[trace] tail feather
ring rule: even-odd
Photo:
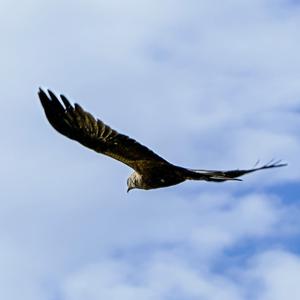
[[[195,180],[201,180],[217,182],[229,181],[242,181],[242,179],[231,177],[227,176],[225,172],[221,171],[200,170],[198,170],[190,169],[191,173],[188,175],[188,179]]]
[[[255,172],[261,170],[273,168],[283,167],[288,165],[285,163],[281,163],[281,161],[275,161],[273,160],[268,163],[259,167],[255,167],[251,169],[239,170],[240,169],[224,171],[214,170],[207,170],[197,169],[199,170],[190,169],[191,173],[189,177],[191,177],[188,179],[197,180],[202,180],[218,182],[229,181],[227,180],[243,181],[237,177],[239,177],[249,173]]]

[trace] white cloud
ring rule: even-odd
[[[1,162],[0,245],[1,278],[0,299],[53,299],[57,294],[62,300],[99,299],[246,299],[253,292],[260,300],[283,299],[284,292],[299,293],[295,280],[298,276],[299,255],[290,253],[286,238],[293,239],[298,233],[298,208],[289,204],[288,196],[268,194],[275,185],[299,181],[299,119],[298,115],[300,90],[298,76],[300,43],[296,38],[300,11],[282,1],[180,1],[80,1],[69,3],[31,0],[23,2],[4,1],[0,14],[2,44],[0,60],[2,67],[1,111],[0,126],[3,145],[0,149]],[[222,168],[250,167],[258,159],[264,162],[275,157],[290,163],[287,169],[267,171],[245,178],[245,182],[216,185],[194,182],[164,190],[125,193],[125,178],[130,172],[126,167],[103,156],[99,157],[60,136],[47,124],[35,94],[39,85],[65,94],[117,129],[142,141],[171,161],[191,167]],[[274,245],[287,250],[274,252]],[[250,284],[262,281],[261,287]],[[281,272],[289,280],[281,280]],[[249,243],[249,250],[242,250]]]
[[[208,274],[199,274],[189,267],[182,264],[180,261],[170,259],[166,262],[159,260],[150,261],[145,265],[135,267],[126,265],[124,271],[124,264],[113,262],[95,265],[87,268],[76,274],[70,276],[63,287],[65,300],[97,299],[101,298],[118,299],[139,299],[143,300],[182,299],[219,299],[239,299],[238,292],[232,284],[223,278],[212,277]]]
[[[280,300],[288,298],[293,299],[299,295],[300,289],[298,279],[300,275],[300,261],[299,256],[282,250],[273,250],[261,254],[253,259],[249,269],[247,271],[248,282],[250,283],[249,289],[255,286],[257,291],[256,299],[263,300]]]
[[[234,271],[230,268],[219,275],[212,273],[208,270],[211,265],[187,265],[179,258],[169,254],[159,255],[141,264],[136,265],[125,263],[118,259],[88,266],[74,273],[67,276],[62,286],[63,298],[67,300],[96,299],[104,297],[112,299],[136,299],[149,300],[156,299],[160,300],[177,299],[236,299],[240,300],[247,299],[278,300],[287,297],[294,298],[299,292],[298,278],[300,270],[299,265],[299,257],[287,252],[274,250],[260,254],[249,260],[246,265],[237,266]]]

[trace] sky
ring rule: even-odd
[[[300,294],[300,162],[298,157],[300,149],[300,38],[300,2],[295,0],[197,0],[111,0],[45,1],[29,0],[2,0],[0,12],[1,117],[0,226],[0,298],[8,300],[120,300],[272,300],[293,299]],[[244,181],[223,183],[187,182],[170,188],[148,191],[136,190],[126,193],[126,179],[132,171],[126,166],[89,150],[55,132],[47,122],[37,96],[39,86],[63,94],[120,132],[131,136],[173,163],[192,168],[222,169],[251,168],[258,159],[263,164],[274,158],[288,163],[288,167],[264,171],[244,177]]]

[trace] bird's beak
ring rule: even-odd
[[[128,187],[127,192],[128,193],[131,189],[132,188]]]

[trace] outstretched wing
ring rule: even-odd
[[[194,174],[194,176],[198,176],[196,175],[197,173],[199,177],[202,176],[204,180],[211,181],[220,182],[230,180],[242,180],[238,178],[249,173],[255,172],[261,170],[273,168],[283,167],[288,165],[285,163],[281,163],[281,161],[273,161],[273,160],[268,163],[259,167],[255,167],[251,169],[239,170],[240,169],[226,171],[210,170],[191,170]]]
[[[146,168],[153,166],[170,164],[168,162],[143,145],[125,135],[119,133],[108,126],[101,121],[95,118],[89,113],[85,111],[76,103],[73,107],[64,95],[60,96],[63,105],[49,89],[48,92],[49,96],[40,88],[38,95],[45,112],[47,118],[51,125],[60,133],[99,153],[107,155],[124,163],[139,172]]]

